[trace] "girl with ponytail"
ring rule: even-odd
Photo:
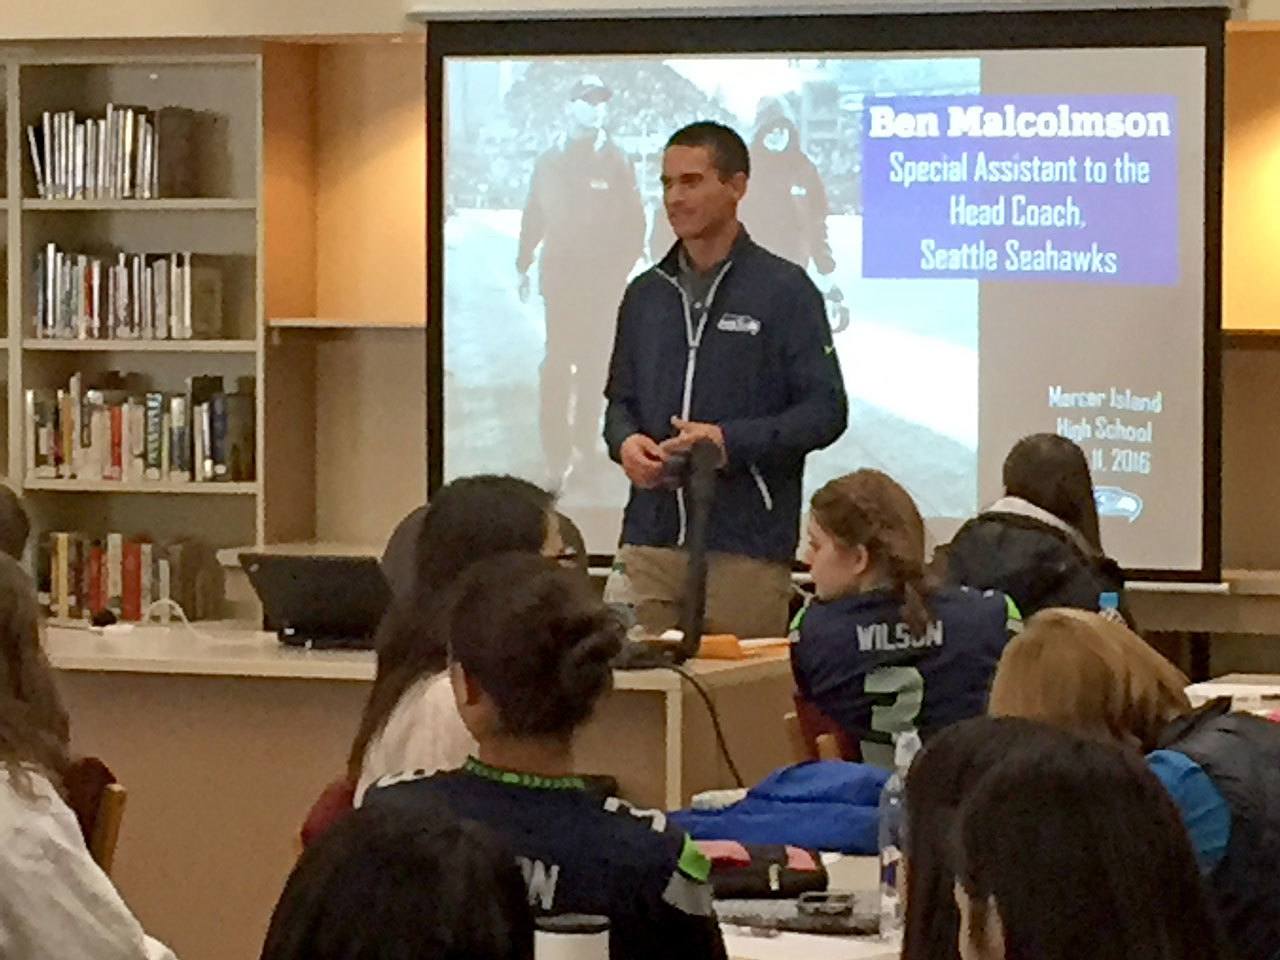
[[[811,500],[806,557],[813,578],[815,598],[796,620],[792,664],[799,694],[841,728],[849,740],[860,744],[863,761],[891,767],[894,734],[916,729],[925,737],[954,722],[984,713],[991,679],[1006,642],[1022,625],[1016,605],[1003,594],[943,586],[933,580],[926,567],[924,525],[915,502],[903,487],[881,471],[865,469],[831,480]]]

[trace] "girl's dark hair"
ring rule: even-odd
[[[1025,436],[1012,447],[1003,464],[1003,482],[1007,494],[1023,499],[1052,514],[1076,529],[1098,553],[1102,553],[1097,510],[1088,462],[1081,448],[1067,438],[1047,433]]]
[[[907,960],[959,960],[957,945],[959,918],[954,896],[954,875],[949,852],[960,804],[985,774],[1014,750],[1036,748],[1040,726],[1024,719],[977,717],[951,725],[933,737],[911,766],[906,785],[907,842],[906,913],[902,959]]]
[[[1172,800],[1137,752],[1045,729],[1037,733],[1041,746],[1011,754],[985,777],[961,806],[957,833],[957,877],[972,900],[974,937],[987,928],[987,911],[993,903],[1002,926],[1005,960],[1133,960],[1213,960],[1223,956],[1215,918],[1209,907],[1185,827]]]
[[[52,670],[41,648],[37,598],[30,578],[15,559],[0,553],[0,763],[21,783],[23,766],[35,766],[58,786],[68,766],[69,720],[54,682]]]
[[[495,703],[504,732],[513,736],[566,738],[589,717],[599,697],[610,689],[612,680],[611,662],[621,648],[622,630],[619,620],[605,608],[581,574],[527,554],[506,554],[472,566],[458,580],[452,590],[445,621],[451,660],[458,663]]]
[[[377,672],[348,761],[348,774],[353,780],[359,777],[364,754],[408,688],[421,678],[442,671],[447,663],[446,646],[438,628],[442,599],[449,586],[469,564],[509,550],[539,554],[546,540],[554,496],[531,483],[509,476],[482,475],[456,479],[438,490],[422,516],[414,548],[414,579],[407,594],[394,599],[381,624],[376,638]]]
[[[456,819],[446,810],[434,807],[393,811],[375,806],[360,807],[328,831],[301,855],[275,908],[260,958],[269,960],[532,960],[535,929],[525,886],[513,854],[481,825]]]
[[[811,511],[822,529],[847,546],[865,546],[871,559],[890,579],[903,604],[902,618],[916,635],[926,633],[931,616],[927,598],[935,585],[925,566],[925,533],[923,521],[914,500],[904,488],[885,473],[872,469],[863,469],[828,481],[811,499]]]

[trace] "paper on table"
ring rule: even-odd
[[[857,937],[833,937],[794,933],[782,933],[775,937],[759,937],[734,933],[732,927],[724,927],[724,939],[727,955],[732,960],[897,960],[900,951],[891,945],[875,938]]]

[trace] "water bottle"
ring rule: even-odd
[[[607,608],[615,613],[625,630],[629,630],[636,624],[635,599],[633,588],[624,563],[621,559],[615,558],[605,582],[602,599]]]
[[[609,960],[610,921],[606,917],[590,915],[560,915],[538,918],[536,922],[534,960]]]
[[[1120,609],[1120,598],[1117,592],[1108,591],[1100,593],[1098,607],[1100,615],[1104,618],[1123,625],[1125,621]]]
[[[894,942],[901,937],[904,921],[904,875],[902,863],[906,829],[905,812],[905,782],[910,765],[922,744],[917,731],[911,730],[894,735],[894,771],[883,788],[879,803],[880,901],[880,931],[882,939]]]

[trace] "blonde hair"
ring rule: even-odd
[[[1038,720],[1084,736],[1138,744],[1145,752],[1155,748],[1160,731],[1173,719],[1192,709],[1184,690],[1188,679],[1128,627],[1094,613],[1071,609],[1048,609],[1031,616],[1022,633],[1007,645],[996,670],[988,710],[992,716],[1018,716]]]

